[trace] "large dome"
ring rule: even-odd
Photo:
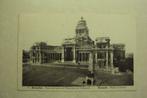
[[[82,18],[84,17],[81,17],[81,20],[79,20],[77,25],[76,28],[77,29],[87,29],[86,21]]]

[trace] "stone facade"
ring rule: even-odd
[[[66,62],[75,63],[82,65],[89,65],[89,70],[91,71],[95,70],[102,69],[110,71],[114,68],[114,59],[118,58],[119,57],[123,58],[124,55],[125,57],[125,46],[120,44],[114,45],[113,46],[110,42],[110,38],[108,37],[97,37],[95,41],[92,40],[89,35],[89,30],[86,21],[81,16],[81,20],[79,20],[75,29],[75,37],[71,38],[65,38],[61,46],[50,46],[43,42],[37,43],[36,43],[31,47],[30,52],[30,62],[32,63],[36,63],[40,64],[43,63],[47,63],[55,61],[58,61],[62,63]]]
[[[110,44],[110,38],[108,37],[97,37],[95,41],[92,40],[89,36],[89,31],[85,19],[84,21],[82,17],[81,19],[78,23],[75,30],[76,34],[76,37],[72,38],[65,39],[62,45],[62,50],[63,48],[62,55],[62,62],[68,61],[72,61],[74,63],[79,63],[83,65],[86,64],[84,65],[88,64],[89,66],[89,70],[97,69],[101,68],[102,69],[109,70],[113,69],[113,48]]]
[[[30,63],[37,64],[47,63],[57,60],[55,61],[60,61],[61,59],[61,46],[52,46],[45,44],[47,43],[41,42],[40,43],[36,43],[31,47],[30,52]]]

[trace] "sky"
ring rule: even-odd
[[[110,37],[112,45],[114,43],[122,43],[126,45],[126,52],[135,52],[136,46],[136,25],[135,16],[131,14],[106,14],[101,14],[93,12],[81,13],[61,13],[53,12],[51,13],[29,13],[21,14],[19,17],[19,40],[23,49],[28,49],[34,44],[32,43],[43,41],[50,45],[61,45],[63,40],[63,39],[76,36],[75,35],[75,28],[77,24],[81,17],[82,15],[85,21],[86,20],[88,28],[89,28],[89,36],[94,40],[98,37]]]

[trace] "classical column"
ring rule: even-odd
[[[88,57],[88,53],[86,53],[86,62],[89,60],[87,59]]]
[[[80,63],[82,60],[81,55],[82,55],[80,51],[79,56],[80,57],[79,59]]]
[[[114,69],[113,62],[113,51],[111,51],[110,54],[110,61],[111,69],[112,75],[114,72],[113,67]]]
[[[83,63],[84,61],[84,52],[83,54]]]
[[[60,54],[58,52],[57,56],[57,60],[60,60]]]
[[[89,62],[89,53],[87,53],[87,62]]]
[[[75,57],[75,52],[76,54],[75,49],[75,45],[73,48],[73,63],[75,63],[76,62]]]
[[[37,63],[41,64],[42,60],[41,50],[40,52],[39,50],[39,62]]]
[[[95,62],[97,66],[97,52],[95,52]]]
[[[83,53],[83,61],[85,61],[85,53]]]
[[[61,62],[64,62],[64,47],[62,47],[62,51],[61,58]]]
[[[92,74],[93,72],[93,59],[92,52],[90,52],[89,55],[89,64],[88,69]]]
[[[80,53],[80,63],[82,60],[82,53]]]
[[[81,60],[83,63],[83,53],[81,53]]]
[[[105,67],[106,65],[106,70],[108,70],[108,51],[106,51],[106,64]]]
[[[80,57],[80,53],[78,53],[78,62],[80,62],[81,58]]]
[[[97,71],[99,68],[97,56],[97,50],[95,53],[95,64],[94,65]]]

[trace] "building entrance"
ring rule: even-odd
[[[72,47],[68,47],[66,48],[65,49],[65,61],[72,61],[73,59],[73,54]]]

